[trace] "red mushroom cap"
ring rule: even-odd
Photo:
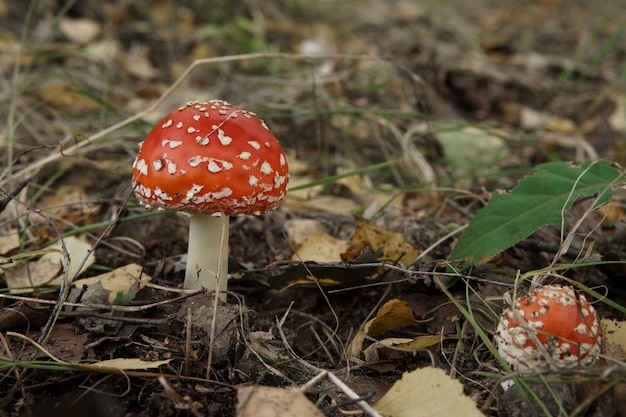
[[[583,366],[592,365],[598,359],[601,350],[602,328],[595,310],[582,294],[577,293],[571,286],[548,285],[532,290],[528,296],[517,298],[514,307],[507,307],[503,312],[496,331],[495,340],[500,354],[515,370],[522,371],[547,368],[551,363],[560,368],[567,368],[579,365]],[[533,334],[543,347],[543,351],[537,348],[534,339]],[[543,352],[547,352],[548,359]]]
[[[265,123],[253,113],[218,99],[205,102],[190,102],[164,117],[151,131],[142,143],[133,167],[133,182],[135,194],[141,203],[150,208],[172,209],[192,214],[210,214],[223,213],[227,215],[258,214],[275,209],[285,197],[288,181],[288,167],[285,155],[277,140]]]

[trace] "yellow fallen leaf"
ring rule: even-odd
[[[62,248],[61,242],[57,242],[39,251],[45,253],[39,259],[13,265],[4,270],[4,274],[8,285],[12,293],[21,293],[33,291],[30,287],[34,287],[46,285],[59,286],[64,278],[62,274],[62,267],[64,260],[64,254]],[[92,250],[92,245],[74,236],[71,236],[64,239],[65,247],[70,260],[67,270],[67,279],[73,279],[92,265],[95,261],[95,257]]]
[[[424,335],[412,339],[410,338],[401,338],[393,337],[383,339],[372,344],[363,350],[363,354],[365,362],[371,365],[379,363],[381,350],[390,349],[412,353],[431,346],[436,345],[442,340],[442,337],[437,335]]]
[[[113,304],[118,301],[133,299],[136,293],[147,283],[151,281],[151,276],[142,273],[142,267],[134,263],[116,269],[100,275],[83,279],[77,280],[73,284],[75,288],[80,289],[85,286],[89,287],[99,283],[104,290],[108,291],[108,301]],[[85,300],[85,294],[82,299],[84,302],[89,300]]]
[[[386,338],[377,342],[378,345],[392,348],[403,351],[412,352],[438,344],[444,337],[437,335],[425,335],[412,338]]]
[[[349,244],[347,241],[335,238],[327,234],[319,233],[315,233],[305,238],[298,247],[295,254],[292,256],[292,260],[312,261],[322,263],[341,262],[340,254],[346,250]]]
[[[368,335],[372,335],[407,326],[416,323],[413,312],[406,302],[397,299],[393,299],[386,302],[378,311],[376,315],[365,328]]]
[[[604,328],[607,342],[617,344],[626,352],[626,322],[609,319],[604,319],[600,320]]]
[[[0,255],[4,255],[20,247],[20,233],[16,230],[12,230],[8,232],[0,235]]]
[[[75,236],[71,236],[63,239],[70,261],[67,275],[69,279],[73,279],[92,265],[95,261],[95,257],[92,245]],[[45,248],[56,250],[46,254],[41,257],[40,261],[50,261],[51,263],[61,265],[63,260],[62,243],[59,241]],[[47,284],[51,285],[60,285],[63,277],[59,277]]]
[[[102,29],[100,24],[94,20],[83,18],[73,18],[63,17],[59,23],[59,29],[70,41],[81,44],[88,44],[97,38],[101,33]]]
[[[368,247],[375,252],[382,248],[382,255],[378,260],[393,261],[397,261],[404,265],[410,265],[415,262],[419,254],[419,250],[406,242],[402,235],[398,233],[391,232],[362,217],[356,217],[355,231],[350,246],[341,256],[344,261],[348,262],[356,260],[366,251]]]
[[[238,417],[273,417],[277,416],[286,417],[324,417],[324,414],[312,404],[300,390],[296,388],[282,388],[262,386],[247,386],[239,389],[237,395],[238,399],[237,414]]]
[[[386,417],[444,417],[453,416],[474,417],[483,416],[476,406],[475,402],[463,393],[463,386],[458,380],[450,378],[443,370],[429,367],[405,373],[380,400],[374,407],[379,413]]]

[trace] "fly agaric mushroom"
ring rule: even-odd
[[[526,296],[518,298],[512,306],[504,309],[496,331],[495,340],[500,354],[516,371],[525,372],[553,367],[564,368],[593,365],[599,357],[601,349],[602,329],[599,319],[594,308],[583,295],[576,292],[571,286],[547,285],[535,289]]]
[[[211,100],[206,102],[189,102],[166,116],[152,129],[142,143],[133,166],[133,187],[138,200],[148,208],[171,209],[183,212],[190,217],[189,243],[184,288],[219,291],[221,300],[225,300],[227,285],[228,243],[228,217],[234,215],[259,214],[276,209],[285,197],[288,181],[288,167],[285,155],[277,140],[265,123],[253,113],[220,100]]]

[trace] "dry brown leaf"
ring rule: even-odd
[[[290,241],[295,245],[300,245],[306,237],[315,234],[324,233],[328,232],[327,228],[318,220],[312,219],[307,219],[297,218],[295,219],[290,219],[284,222],[284,228]]]
[[[614,357],[619,360],[622,360],[626,354],[626,321],[620,321],[604,318],[601,321],[605,333],[608,355]]]
[[[100,34],[102,30],[100,24],[93,20],[85,18],[73,18],[63,17],[59,23],[59,29],[70,41],[81,44],[87,44],[95,40]]]
[[[20,247],[20,233],[16,230],[12,230],[4,234],[0,235],[0,255],[5,255],[10,252]]]
[[[416,323],[414,316],[412,311],[406,302],[397,299],[393,299],[388,301],[380,308],[375,317],[364,324],[358,331],[348,345],[346,349],[348,357],[359,358],[364,351],[363,346],[366,338],[370,335],[380,333],[398,328],[407,326]]]
[[[349,246],[349,242],[335,238],[327,234],[317,233],[305,238],[297,248],[296,253],[292,256],[292,260],[312,261],[320,263],[326,263],[341,262],[341,258],[340,254],[344,252]]]
[[[357,217],[356,220],[355,232],[349,248],[341,255],[342,260],[349,262],[358,259],[361,254],[365,252],[368,247],[375,251],[382,248],[382,255],[379,260],[397,261],[404,265],[410,265],[415,262],[419,254],[419,250],[408,244],[400,233],[394,233],[387,230],[362,217]]]
[[[445,338],[438,335],[425,335],[412,338],[386,338],[376,342],[380,346],[387,347],[409,352],[413,352],[432,346],[439,344]]]
[[[380,413],[386,417],[442,417],[455,416],[474,417],[483,416],[472,399],[463,394],[463,386],[458,380],[450,378],[442,369],[427,367],[406,373],[392,387],[374,407]]]
[[[386,302],[379,310],[376,315],[365,327],[365,329],[368,335],[372,335],[407,326],[416,323],[412,310],[407,303],[398,299],[393,299]]]
[[[94,277],[77,280],[74,283],[74,287],[82,291],[81,300],[84,302],[92,302],[96,303],[104,301],[101,293],[103,293],[107,301],[112,304],[121,301],[134,299],[135,294],[153,279],[148,275],[142,273],[142,268],[140,265],[133,263]]]
[[[60,263],[45,259],[39,259],[10,267],[4,270],[4,276],[8,287],[13,294],[25,293],[34,291],[31,287],[46,285],[61,275],[62,271],[62,267]]]
[[[380,354],[381,350],[390,349],[405,352],[413,353],[418,351],[438,344],[442,339],[442,337],[437,335],[427,335],[414,338],[399,338],[393,337],[383,339],[372,344],[363,350],[364,362],[370,365],[374,365],[380,363]]]
[[[65,247],[69,256],[70,261],[67,274],[69,279],[73,279],[88,268],[95,263],[95,255],[92,249],[92,245],[75,236],[71,236],[64,239]],[[57,242],[45,248],[48,249],[56,249],[56,251],[47,253],[41,257],[40,261],[47,260],[54,264],[61,265],[63,258],[61,242]],[[50,283],[50,285],[60,285],[62,277],[59,277]]]
[[[249,386],[238,389],[238,396],[237,417],[324,417],[324,414],[312,404],[300,390],[296,388],[282,388],[262,386]]]
[[[45,248],[46,253],[37,260],[30,261],[22,264],[17,264],[11,267],[7,268],[4,272],[8,287],[12,289],[12,292],[28,292],[32,291],[31,287],[47,285],[58,286],[61,284],[63,278],[62,273],[62,267],[64,256],[61,243],[57,242]],[[95,257],[92,249],[92,245],[74,236],[71,236],[64,239],[65,246],[70,260],[68,267],[67,275],[68,279],[72,279],[92,265],[95,261]],[[86,260],[83,265],[84,258]]]
[[[330,195],[311,195],[310,198],[300,200],[296,200],[292,195],[287,201],[287,206],[292,210],[312,211],[319,212],[350,216],[362,208],[361,206],[351,199]],[[310,189],[308,190],[301,190],[311,192],[315,190]],[[290,180],[290,187],[291,185],[291,178]]]
[[[80,93],[74,90],[74,86],[67,82],[62,80],[51,80],[41,87],[38,92],[39,96],[56,108],[60,110],[72,113],[95,113],[101,109],[101,105],[97,101],[85,94]]]

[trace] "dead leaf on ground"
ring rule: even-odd
[[[397,299],[393,299],[386,302],[378,311],[375,317],[365,323],[357,333],[348,346],[347,352],[350,357],[360,357],[363,350],[363,346],[367,336],[385,332],[413,324],[417,322],[411,309],[406,302]]]
[[[113,304],[134,299],[137,292],[145,286],[152,279],[149,275],[142,273],[143,268],[139,265],[133,263],[116,269],[107,273],[92,277],[74,281],[74,287],[81,291],[81,301],[87,303],[109,303]]]
[[[62,268],[64,257],[61,242],[57,242],[43,249],[46,253],[37,260],[28,261],[23,263],[16,264],[5,269],[4,273],[8,286],[12,293],[18,293],[31,292],[33,287],[48,285],[51,286],[59,286],[64,278],[62,274]],[[69,256],[70,261],[67,269],[67,278],[72,279],[77,276],[91,266],[95,261],[95,256],[92,250],[92,245],[74,236],[71,236],[64,239],[65,247]]]
[[[85,18],[71,18],[65,17],[59,21],[59,30],[71,41],[80,44],[87,44],[93,41],[101,34],[102,30],[101,25],[97,22],[93,20]]]
[[[292,260],[311,261],[323,263],[341,262],[341,253],[348,249],[349,242],[335,238],[327,234],[317,233],[305,238],[297,248],[296,253],[292,256]]]
[[[442,369],[427,367],[406,373],[392,387],[374,407],[380,413],[386,417],[421,417],[454,416],[475,417],[484,416],[478,409],[475,402],[463,393],[463,386],[458,380],[450,378]]]
[[[11,230],[1,235],[0,236],[0,255],[5,255],[14,250],[20,247],[20,233],[16,230]]]
[[[355,231],[349,247],[341,256],[342,260],[346,262],[355,261],[366,251],[368,247],[375,251],[382,248],[382,255],[378,260],[393,261],[397,261],[404,265],[410,265],[415,262],[419,254],[419,250],[406,242],[402,235],[398,233],[391,232],[362,217],[356,217]]]
[[[81,113],[94,113],[100,111],[102,105],[87,95],[76,90],[75,86],[64,80],[50,80],[39,89],[38,93],[41,98],[58,110],[76,114]]]
[[[381,356],[384,356],[386,361],[389,362],[389,357],[394,351],[404,352],[412,354],[416,352],[438,344],[445,338],[438,335],[426,335],[413,338],[404,338],[392,337],[383,339],[373,343],[363,350],[364,361],[369,365],[381,365]]]
[[[416,323],[412,310],[407,303],[398,299],[393,299],[386,302],[379,310],[376,315],[365,327],[365,329],[368,335],[372,335],[407,326]]]
[[[607,318],[603,318],[601,321],[604,331],[606,340],[605,353],[612,358],[623,361],[626,356],[626,322]]]
[[[328,233],[327,229],[319,220],[311,219],[295,218],[297,219],[290,219],[284,222],[284,228],[290,241],[295,245],[300,245],[305,238],[313,234]]]
[[[287,200],[287,207],[291,210],[297,210],[318,212],[343,215],[349,216],[363,208],[352,199],[348,198],[330,195],[318,195],[305,200]]]
[[[322,417],[325,415],[309,401],[299,388],[282,388],[262,386],[249,386],[238,389],[238,396],[237,416],[242,417]]]

